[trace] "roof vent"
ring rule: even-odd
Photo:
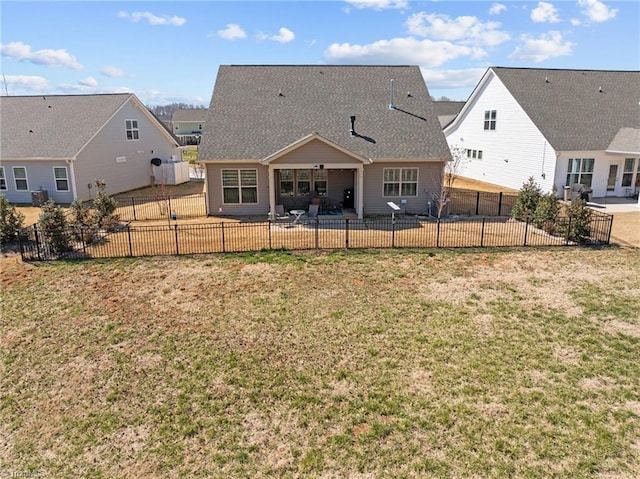
[[[599,92],[602,93],[603,91],[602,87],[600,85],[599,90]]]
[[[355,124],[356,116],[352,115],[351,117],[350,115],[350,120],[351,124],[350,133],[351,136],[355,136]]]
[[[551,83],[551,82],[548,77],[545,77],[545,83]]]
[[[394,81],[392,78],[390,81],[390,97],[389,104],[388,108],[392,110],[396,109],[395,108],[394,101]]]
[[[278,96],[280,97],[284,97],[284,93],[283,95],[282,90],[279,90]]]

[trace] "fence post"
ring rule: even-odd
[[[608,233],[605,244],[610,244],[610,240],[612,231],[613,219],[614,219],[613,215],[609,215],[609,224]]]
[[[272,222],[270,219],[268,222],[268,238],[269,248],[271,251],[272,247],[272,232],[271,230]]]
[[[225,241],[225,237],[224,222],[221,222],[221,233],[222,247],[222,251],[223,253],[226,252]]]
[[[129,256],[133,258],[132,243],[131,233],[130,228],[131,230],[129,223],[127,226],[127,232],[129,248]]]
[[[348,250],[349,246],[349,218],[345,218],[345,246]]]
[[[502,204],[503,196],[503,192],[499,192],[498,210],[498,216],[501,216]]]
[[[171,197],[169,194],[167,197],[168,207],[168,211],[167,213],[169,218],[172,218],[172,212],[171,201]]]
[[[131,197],[133,213],[133,220],[136,221],[137,219],[136,214],[135,201],[135,197]]]
[[[83,254],[86,258],[86,244],[85,237],[84,235],[85,231],[82,226],[79,227],[81,242],[82,242]]]
[[[480,248],[484,246],[484,242],[485,224],[486,219],[484,216],[482,219],[481,236]]]
[[[315,248],[318,249],[319,249],[319,219],[317,216],[315,219]]]
[[[439,248],[440,246],[440,218],[438,218],[437,221],[437,228],[436,243],[436,247]]]
[[[36,244],[36,248],[37,256],[39,261],[42,261],[40,247],[40,241],[36,224],[33,225],[34,233],[34,237]]]
[[[527,215],[526,220],[524,236],[524,239],[523,246],[526,246],[527,244],[527,237],[529,222],[529,218]]]
[[[568,220],[567,231],[565,245],[568,245],[569,243],[569,239],[571,235],[571,223],[572,217],[570,216],[569,215]]]
[[[478,216],[479,214],[480,193],[480,191],[479,190],[476,194],[476,204],[475,215]]]
[[[174,224],[174,232],[176,248],[176,255],[180,255],[179,250],[178,231],[178,224]]]

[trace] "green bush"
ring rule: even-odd
[[[103,227],[107,229],[113,229],[113,225],[117,225],[119,222],[119,215],[114,214],[117,207],[117,201],[113,198],[106,194],[105,189],[106,185],[104,181],[96,180],[95,185],[97,189],[96,197],[93,201],[96,217],[96,222],[99,227]]]
[[[88,205],[76,198],[70,206],[70,220],[69,224],[74,230],[76,239],[85,243],[91,243],[94,239],[97,233],[98,228],[95,216],[92,213]]]
[[[583,243],[588,242],[591,231],[590,226],[592,214],[592,210],[587,207],[586,201],[578,199],[571,202],[566,211],[568,218],[561,223],[557,223],[557,233],[571,241],[578,243]]]
[[[542,195],[539,199],[533,215],[533,222],[536,227],[542,229],[549,234],[553,234],[555,231],[555,227],[559,212],[559,203],[556,194],[555,187],[552,192]]]
[[[72,236],[69,231],[69,226],[64,211],[53,200],[49,200],[41,206],[42,210],[37,223],[37,228],[41,239],[51,250],[55,254],[66,252],[72,250]]]
[[[0,194],[0,244],[3,245],[17,241],[19,231],[23,228],[24,215],[16,210],[14,206],[10,205],[6,197]]]
[[[518,194],[515,204],[512,210],[512,217],[520,219],[529,218],[533,218],[537,207],[542,195],[542,191],[535,181],[533,177],[529,177],[528,181],[524,183]]]

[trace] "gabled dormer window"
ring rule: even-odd
[[[139,135],[138,122],[137,120],[125,120],[125,122],[126,136],[127,140],[137,140],[139,139]]]
[[[486,110],[484,113],[484,130],[495,130],[496,128],[496,123],[497,111],[495,110]]]

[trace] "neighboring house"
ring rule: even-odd
[[[439,122],[443,128],[452,121],[457,115],[463,107],[465,103],[464,101],[450,101],[441,100],[433,102]]]
[[[354,210],[360,218],[365,214],[388,214],[392,211],[387,202],[395,202],[407,212],[424,213],[440,188],[444,165],[451,156],[419,67],[413,66],[352,66],[301,65],[297,66],[220,66],[199,151],[199,161],[205,164],[209,214],[266,214],[281,203],[288,209],[305,209],[318,196],[326,204]]]
[[[199,144],[202,132],[204,128],[207,113],[206,109],[203,108],[199,109],[180,109],[175,111],[172,116],[172,130],[176,137],[180,140],[183,145],[193,144]]]
[[[593,191],[592,196],[629,196],[640,189],[640,71],[605,71],[492,67],[488,69],[459,114],[444,130],[449,146],[466,148],[468,160],[461,172],[462,176],[519,190],[530,176],[547,192],[557,189],[557,195],[562,197],[564,187],[578,183],[589,186]]]
[[[147,186],[151,183],[155,168],[150,161],[181,159],[178,141],[138,99],[134,94],[122,94],[21,96],[0,97],[1,142],[0,155],[0,191],[12,203],[31,203],[33,191],[46,191],[48,197],[59,203],[71,203],[74,199],[89,200],[95,192],[92,185],[96,179],[105,180],[107,193],[112,194]]]

